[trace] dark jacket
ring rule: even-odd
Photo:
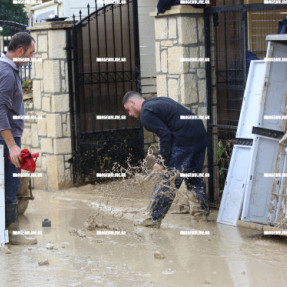
[[[202,120],[196,119],[181,119],[181,116],[190,116],[195,115],[190,111],[172,99],[165,97],[157,97],[143,102],[140,118],[141,124],[148,130],[156,134],[160,140],[160,153],[164,160],[167,166],[170,157],[172,145],[184,147],[187,146],[193,146],[197,152],[198,151],[206,147],[207,139],[207,134],[204,126]]]
[[[284,20],[279,21],[278,26],[278,34],[286,34],[287,32],[287,17],[283,19]]]

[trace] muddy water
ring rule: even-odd
[[[287,263],[286,256],[287,250],[286,239],[263,236],[260,232],[216,224],[216,211],[213,209],[208,221],[193,221],[188,214],[168,214],[164,220],[160,230],[133,226],[134,220],[140,216],[139,210],[143,209],[148,205],[149,190],[143,183],[138,184],[130,180],[116,182],[92,185],[55,192],[34,191],[36,200],[32,201],[20,222],[22,229],[30,231],[42,231],[42,235],[37,235],[38,245],[32,247],[8,246],[12,253],[0,252],[0,286],[195,286],[287,286]],[[95,230],[87,230],[85,223],[90,216],[98,226]],[[123,231],[124,235],[101,235],[96,232],[109,230]],[[205,231],[210,235],[181,235],[180,231]],[[51,228],[41,228],[43,218],[49,218],[52,223]],[[38,261],[48,260],[48,265],[39,266]]]

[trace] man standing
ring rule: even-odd
[[[19,32],[13,36],[9,44],[7,53],[2,55],[0,59],[0,144],[4,146],[5,168],[5,225],[9,232],[9,242],[12,244],[37,244],[36,239],[22,235],[13,234],[13,231],[19,230],[18,219],[18,213],[17,194],[20,183],[19,177],[13,177],[13,173],[17,174],[20,166],[21,142],[24,126],[24,119],[17,119],[17,116],[24,116],[24,106],[21,81],[19,74],[19,66],[25,65],[33,56],[35,49],[35,41],[27,32]],[[10,154],[12,165],[8,158]]]
[[[141,124],[148,130],[155,133],[160,138],[160,156],[158,161],[153,168],[162,171],[166,170],[161,177],[161,181],[156,184],[154,191],[151,197],[150,208],[150,214],[140,222],[141,226],[160,227],[161,221],[169,210],[175,196],[176,191],[181,185],[183,178],[178,176],[176,172],[191,174],[197,174],[202,172],[204,162],[207,139],[207,134],[202,121],[197,119],[185,119],[194,115],[193,113],[170,98],[164,97],[157,97],[146,101],[138,92],[130,91],[125,94],[123,98],[123,104],[130,116],[140,119]],[[194,193],[196,198],[199,202],[201,208],[198,214],[209,215],[209,209],[206,194],[205,185],[201,177],[184,177],[187,188],[189,192],[188,197],[192,198],[191,193]],[[174,188],[172,182],[174,180]]]

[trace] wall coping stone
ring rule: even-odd
[[[195,8],[189,5],[172,5],[169,10],[166,10],[165,13],[159,13],[161,14],[157,15],[157,9],[155,12],[151,12],[149,15],[152,17],[156,17],[156,18],[169,16],[173,15],[184,14],[202,14],[204,13],[204,9],[202,8]]]
[[[32,27],[28,27],[25,29],[32,31],[50,30],[60,30],[67,29],[72,27],[74,23],[73,21],[56,21],[54,22],[46,22],[34,23]]]

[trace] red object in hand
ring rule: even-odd
[[[27,149],[23,149],[25,150],[21,150],[21,155],[20,153],[21,158],[20,162],[21,166],[20,166],[19,170],[22,169],[27,170],[25,171],[35,172],[36,168],[36,163],[38,156],[39,158],[39,153],[37,153],[31,154],[29,150]],[[11,161],[10,154],[8,157],[11,163],[12,163]],[[34,161],[33,157],[37,159]]]

